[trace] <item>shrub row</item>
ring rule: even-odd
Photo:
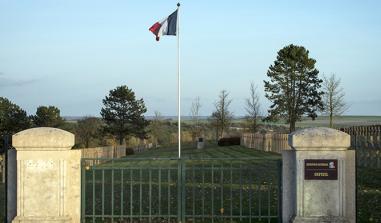
[[[126,148],[126,156],[131,155],[135,154],[134,153],[134,152],[133,148]]]
[[[227,138],[222,138],[218,140],[218,146],[225,146],[240,145],[241,138],[239,137],[231,137]]]

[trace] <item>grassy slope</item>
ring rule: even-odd
[[[5,217],[4,212],[5,206],[4,208],[5,203],[4,199],[6,198],[4,198],[5,192],[5,188],[3,183],[0,183],[0,221],[3,221],[4,216]]]
[[[357,170],[357,184],[358,188],[357,195],[357,206],[358,204],[357,212],[358,222],[381,222],[381,169],[362,168],[358,167]]]

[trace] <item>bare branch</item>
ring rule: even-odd
[[[323,77],[323,81],[324,79],[323,86],[324,95],[323,98],[323,105],[324,103],[323,113],[329,116],[329,125],[332,129],[333,125],[333,117],[342,115],[349,107],[346,103],[344,99],[345,95],[344,88],[340,87],[341,81],[341,79],[336,77],[334,73],[328,77],[324,76]]]
[[[251,82],[250,87],[250,94],[249,98],[246,98],[245,103],[245,109],[247,113],[246,116],[246,118],[249,123],[249,127],[252,132],[255,132],[257,128],[257,119],[260,114],[260,105],[259,96],[257,91],[257,87],[255,86],[254,82]]]
[[[195,141],[196,137],[200,137],[201,136],[201,132],[202,130],[200,124],[200,117],[199,119],[200,114],[199,114],[201,106],[200,99],[200,97],[196,97],[192,103],[191,107],[191,111],[190,113],[192,121],[193,122],[191,126],[191,132],[193,141]]]

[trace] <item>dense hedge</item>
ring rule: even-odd
[[[240,145],[241,138],[239,137],[231,137],[227,138],[222,138],[218,140],[218,146],[225,146]]]
[[[126,156],[131,155],[135,154],[134,153],[134,150],[131,148],[126,148]]]

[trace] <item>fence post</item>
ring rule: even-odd
[[[74,135],[63,130],[52,128],[43,127],[25,130],[13,135],[12,142],[17,152],[17,215],[12,221],[16,223],[27,222],[61,222],[80,223],[80,168],[81,150],[70,150],[74,144]]]
[[[355,179],[355,150],[347,150],[350,146],[350,136],[343,132],[328,128],[310,128],[291,133],[289,137],[289,144],[292,148],[288,151],[283,151],[282,155],[283,165],[283,184],[283,222],[348,222],[352,223],[356,222],[356,213],[355,196],[356,192]]]
[[[263,151],[271,151],[272,149],[272,139],[273,133],[264,133],[263,136]]]

